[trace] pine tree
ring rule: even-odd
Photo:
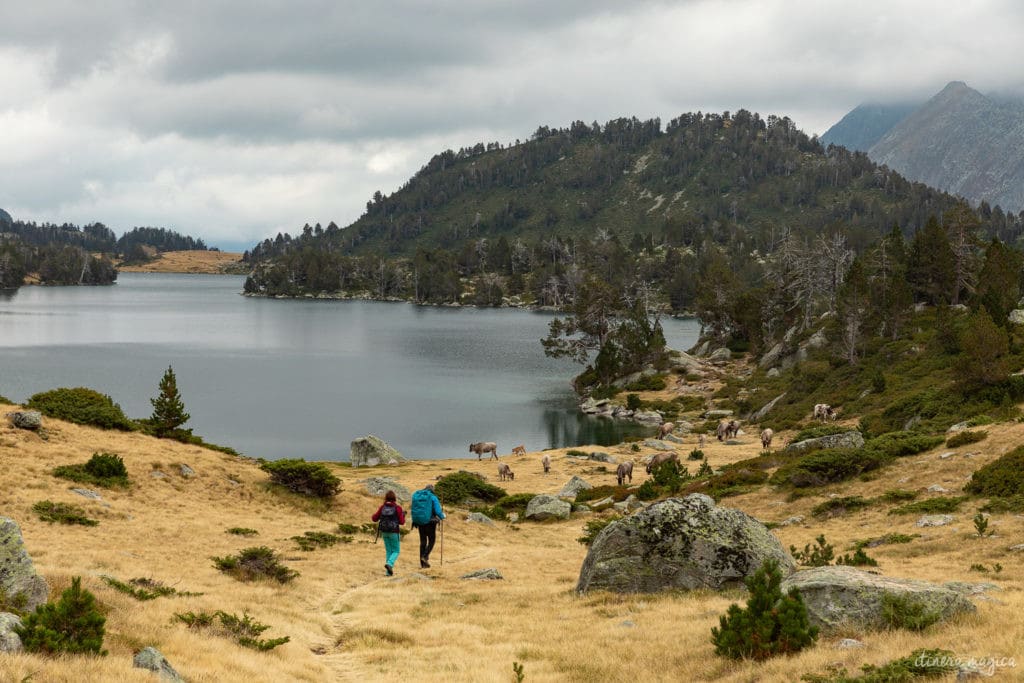
[[[978,299],[988,312],[995,323],[1005,327],[1008,322],[1008,315],[1016,306],[1021,294],[1021,280],[1022,258],[1020,253],[1000,242],[997,238],[993,238],[986,251],[984,263],[978,280],[977,293]]]
[[[150,420],[154,434],[159,437],[171,435],[178,431],[180,427],[190,419],[190,415],[184,411],[184,404],[177,389],[176,377],[170,365],[159,383],[160,395],[150,400],[154,410]]]
[[[916,297],[927,303],[933,304],[948,303],[956,285],[956,259],[947,235],[933,215],[928,220],[924,229],[917,232],[912,243],[908,260],[907,279],[914,291]]]
[[[795,588],[785,595],[780,591],[781,573],[776,560],[768,560],[745,582],[750,594],[745,609],[735,604],[730,606],[726,615],[720,617],[720,628],[712,628],[712,639],[717,654],[734,659],[750,658],[761,661],[777,655],[795,653],[813,644],[818,635],[818,628],[810,624],[805,604]]]
[[[99,612],[94,596],[88,591],[81,588],[81,577],[75,577],[70,588],[66,589],[58,602],[40,605],[35,612],[25,617],[22,626],[14,628],[21,640],[25,649],[29,652],[62,653],[101,653],[104,634],[105,617]]]

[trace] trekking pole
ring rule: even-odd
[[[441,560],[440,564],[443,568],[443,558],[444,538],[444,534],[443,530],[444,526],[444,520],[442,519],[439,524],[440,524],[440,559]]]

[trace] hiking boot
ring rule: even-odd
[[[420,561],[421,567],[422,568],[430,568],[430,565],[426,557],[421,557]]]
[[[389,564],[385,564],[384,567],[385,567],[386,575],[389,576],[393,576],[393,569],[391,565]]]

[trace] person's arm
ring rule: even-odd
[[[434,509],[434,514],[441,519],[445,519],[446,516],[442,509],[438,498],[435,495],[433,499]]]
[[[383,505],[381,505],[376,512],[372,515],[371,519],[375,522],[379,521],[380,516],[383,508]]]
[[[405,519],[405,513],[402,507],[396,504],[397,514],[399,521],[399,525],[404,525],[406,520]]]

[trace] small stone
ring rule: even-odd
[[[21,652],[23,646],[20,638],[14,630],[16,626],[20,627],[22,624],[21,618],[16,615],[4,612],[0,612],[0,652],[9,653]]]
[[[484,524],[490,526],[494,526],[495,524],[493,520],[485,514],[477,512],[470,512],[466,519],[467,522]]]
[[[788,518],[779,523],[779,526],[789,526],[802,523],[805,517],[797,515]]]
[[[161,471],[157,470],[155,470],[150,473],[153,478],[160,479],[166,478],[166,474]]]
[[[468,573],[461,576],[460,579],[475,580],[501,580],[504,578],[496,568],[487,568]]]
[[[939,460],[940,459],[947,459],[954,456],[955,452],[951,451],[947,451],[938,455]]]
[[[864,647],[864,643],[858,640],[850,638],[845,638],[836,643],[835,648],[840,649],[851,649]]]
[[[940,485],[935,484],[928,487],[927,490],[928,492],[939,493],[947,493],[948,489],[945,488]]]
[[[609,496],[605,498],[598,501],[592,501],[590,504],[590,508],[594,511],[600,511],[608,508],[609,507],[613,506],[615,502],[613,498]]]
[[[636,624],[631,620],[625,620],[619,624],[620,627],[627,628],[635,628]]]
[[[37,606],[46,602],[49,594],[49,587],[45,580],[36,570],[34,564],[25,547],[20,527],[14,520],[6,517],[0,517],[0,591],[9,601],[13,601],[26,611],[33,611]]]
[[[1008,548],[1009,551],[1014,552],[1024,552],[1024,544],[1018,544]]]
[[[178,682],[183,682],[184,680],[175,670],[161,653],[153,647],[146,647],[133,657],[133,667],[145,669],[158,673],[160,680]]]
[[[617,460],[612,456],[608,453],[599,451],[589,453],[588,459],[594,461],[607,463],[612,464],[617,464]]]
[[[507,516],[508,521],[512,523],[518,522],[520,518],[519,513],[515,512],[510,512]]]
[[[193,468],[183,463],[179,465],[179,471],[181,476],[187,478],[191,478],[196,474]]]
[[[78,488],[72,488],[71,491],[76,494],[91,500],[101,500],[101,496],[96,492],[92,490],[88,489]]]
[[[916,523],[916,527],[932,527],[945,526],[953,522],[955,518],[951,515],[945,514],[939,514],[935,515],[923,515]]]
[[[964,422],[960,422],[949,427],[947,431],[949,433],[955,433],[963,431],[969,429],[969,422],[965,421]]]

